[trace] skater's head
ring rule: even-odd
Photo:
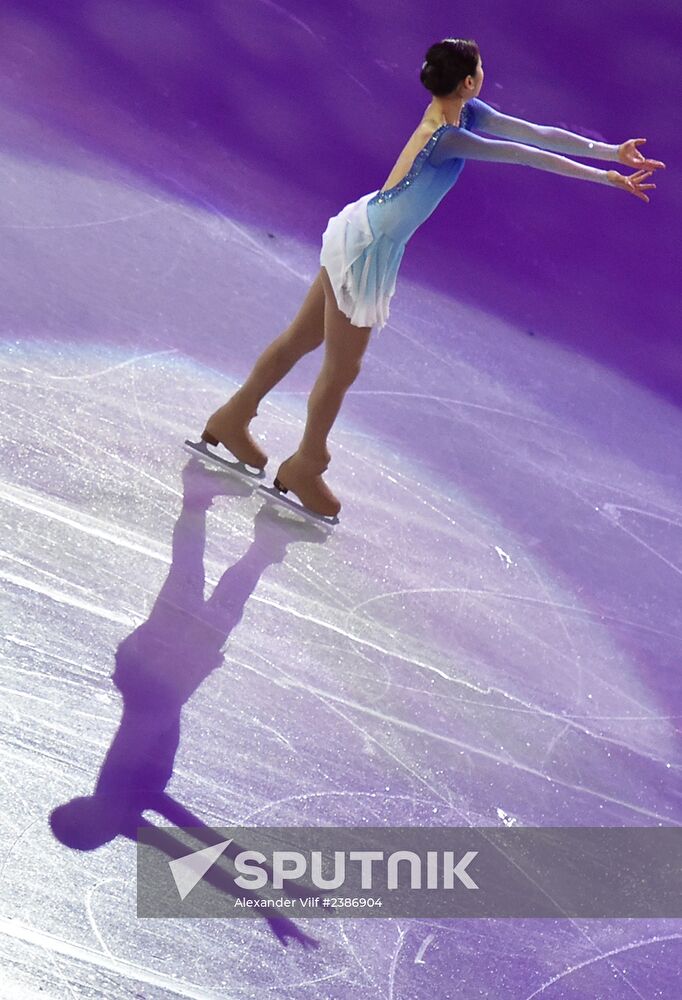
[[[420,81],[435,98],[452,97],[466,100],[478,96],[482,86],[484,77],[478,45],[474,40],[447,38],[430,46],[427,52],[420,74]]]
[[[114,839],[121,831],[121,816],[119,811],[109,803],[104,802],[98,797],[85,796],[75,798],[55,808],[50,815],[49,820],[52,833],[61,843],[76,850],[87,851],[95,849]]]

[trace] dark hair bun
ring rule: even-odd
[[[420,74],[420,82],[435,96],[445,96],[451,93],[466,76],[475,74],[479,57],[478,44],[474,40],[454,39],[445,39],[430,46],[427,52]]]

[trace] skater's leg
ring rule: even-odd
[[[308,400],[306,427],[298,449],[298,454],[313,462],[317,462],[326,466],[330,458],[327,446],[327,438],[340,409],[345,394],[360,372],[362,359],[370,339],[371,327],[355,327],[338,307],[327,273],[323,270],[323,281],[326,287],[325,310],[325,353],[322,367]]]
[[[261,400],[288,372],[303,356],[321,345],[324,339],[324,320],[325,298],[321,269],[310,287],[296,316],[286,329],[261,353],[246,381],[232,398],[239,398],[246,410],[255,412]]]
[[[325,352],[323,364],[308,401],[306,426],[297,452],[283,463],[277,473],[278,482],[296,494],[305,506],[319,513],[334,515],[340,508],[340,503],[322,480],[321,474],[326,468],[331,458],[327,446],[327,438],[341,407],[345,394],[360,372],[363,356],[368,345],[372,328],[354,326],[338,307],[328,275],[322,268],[322,275],[325,291]]]
[[[295,318],[289,325],[259,356],[247,380],[228,401],[210,416],[202,437],[211,444],[221,442],[241,460],[257,467],[264,467],[268,458],[253,439],[247,430],[250,420],[256,415],[258,405],[267,392],[283,378],[302,356],[318,347],[324,339],[324,318],[325,296],[321,273],[317,273]]]

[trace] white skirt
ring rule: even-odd
[[[327,270],[339,308],[355,326],[382,328],[388,321],[390,300],[395,291],[397,271],[404,249],[404,244],[397,243],[383,234],[374,234],[368,219],[367,202],[378,193],[374,191],[345,206],[337,215],[330,218],[323,235],[319,262]]]

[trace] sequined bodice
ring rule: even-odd
[[[417,155],[410,169],[400,182],[389,188],[378,192],[375,200],[379,203],[388,200],[410,185],[419,173],[425,160],[427,160],[442,131],[447,128],[468,128],[472,117],[470,107],[467,102],[462,109],[459,126],[455,126],[445,123],[436,129],[426,144]]]

